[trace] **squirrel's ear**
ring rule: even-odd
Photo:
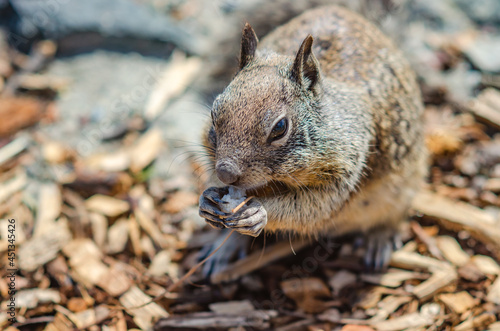
[[[257,46],[258,40],[255,32],[250,24],[246,23],[242,33],[241,46],[241,50],[239,68],[240,70],[244,67],[254,58]]]
[[[294,61],[292,70],[291,75],[292,79],[301,85],[310,90],[314,90],[318,83],[320,79],[319,63],[316,58],[312,52],[312,48],[313,38],[310,34],[304,40],[301,45]]]

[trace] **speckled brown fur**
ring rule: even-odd
[[[415,76],[403,55],[384,34],[361,16],[341,7],[331,6],[310,10],[276,29],[260,41],[255,56],[248,56],[248,44],[240,72],[213,104],[212,119],[203,141],[214,150],[211,161],[230,160],[241,174],[236,185],[248,189],[259,198],[267,212],[267,231],[283,230],[308,235],[329,232],[335,234],[342,234],[353,231],[366,231],[378,227],[394,228],[404,217],[410,203],[425,173],[425,153],[422,135],[422,102]],[[283,114],[290,120],[289,137],[279,146],[270,144],[267,138],[275,119]],[[293,74],[297,50],[308,35],[313,36],[312,55],[303,65],[301,82]],[[319,65],[319,77],[314,71],[316,58]]]

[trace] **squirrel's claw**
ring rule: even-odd
[[[225,228],[224,223],[223,225],[223,220],[217,216],[214,215],[201,209],[201,205],[200,204],[199,216],[205,219],[206,222],[214,228],[222,229]]]
[[[219,223],[223,221],[221,218],[227,218],[232,215],[221,211],[220,204],[225,203],[220,200],[220,196],[222,189],[211,187],[203,192],[200,197],[199,204],[199,214],[201,217],[213,222]]]
[[[393,251],[399,249],[401,246],[401,239],[399,234],[395,229],[383,227],[383,228],[376,229],[365,236],[364,240],[364,245],[366,249],[363,261],[366,270],[372,272],[381,272],[388,268],[391,257]]]
[[[239,233],[256,237],[262,232],[267,223],[267,213],[263,205],[258,199],[254,198],[248,204],[244,206],[237,212],[233,215],[224,220],[224,226],[228,228],[234,229],[239,232]]]
[[[226,203],[225,202],[221,200],[221,197],[228,193],[228,191],[227,187],[220,188],[218,187],[210,187],[203,192],[202,197],[203,198],[207,199],[216,205],[222,204]]]

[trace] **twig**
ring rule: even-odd
[[[240,209],[249,201],[253,198],[255,197],[253,196],[249,196],[251,197],[248,197],[243,201],[236,207],[231,210],[232,215],[233,214],[237,212]],[[219,218],[224,219],[230,217],[231,215],[226,216],[220,215]]]
[[[253,196],[249,196],[251,197],[248,197],[243,201],[236,207],[230,212],[235,213],[240,209],[249,201],[253,198],[255,197]]]
[[[243,259],[239,260],[221,272],[211,276],[211,280],[212,284],[216,284],[229,281],[234,280],[255,270],[262,266],[286,256],[290,254],[290,242],[281,242],[271,247],[262,256],[261,252],[256,252]],[[311,243],[306,240],[296,241],[292,244],[297,252]]]

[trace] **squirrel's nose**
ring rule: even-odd
[[[240,172],[238,168],[233,162],[229,161],[225,161],[217,162],[216,166],[216,170],[217,176],[224,184],[230,185],[234,183],[238,180],[240,176]]]

